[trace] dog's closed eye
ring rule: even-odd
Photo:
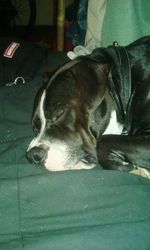
[[[65,109],[57,109],[54,113],[52,119],[53,122],[55,123],[61,120],[62,119],[65,112]]]

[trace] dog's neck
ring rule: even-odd
[[[129,57],[128,53],[125,47],[117,46],[111,46],[107,48],[107,50],[113,61],[113,65],[110,71],[109,76],[109,80],[108,82],[110,91],[114,100],[116,104],[117,112],[117,114],[121,120],[121,121],[124,125],[124,133],[127,133],[128,127],[127,129],[128,117],[128,112],[131,102],[132,96],[132,92],[131,90],[132,86],[131,81],[131,69]]]
[[[99,138],[104,134],[121,134],[123,127],[123,125],[122,118],[118,109],[117,108],[116,103],[113,98],[110,94],[109,91],[106,91],[104,97],[103,101],[101,103],[97,108],[94,113],[93,118],[93,123],[91,127],[93,132],[96,136],[98,138]]]

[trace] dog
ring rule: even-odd
[[[47,82],[39,90],[35,100],[32,122],[35,137],[31,142],[27,150],[27,157],[31,162],[43,165],[48,171],[57,171],[81,169],[91,169],[98,165],[104,169],[119,170],[141,175],[150,178],[150,35],[137,40],[130,44],[124,47],[120,46],[116,43],[112,46],[105,48],[96,48],[91,54],[84,56],[80,56],[73,60],[66,63],[54,72]]]

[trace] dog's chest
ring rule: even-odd
[[[106,134],[118,134],[118,135],[122,133],[123,129],[123,125],[117,121],[117,117],[116,112],[114,109],[111,113],[109,122],[103,134],[103,135]]]

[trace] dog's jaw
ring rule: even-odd
[[[71,157],[71,153],[70,150],[66,144],[58,142],[54,142],[56,143],[52,143],[47,153],[47,157],[43,163],[43,166],[49,171],[59,171],[72,170],[87,169],[91,169],[95,167],[95,164],[93,163],[86,163],[81,160],[77,161]]]
[[[39,140],[35,137],[31,142],[29,146],[27,151],[29,151],[33,146],[36,147],[42,147],[47,148],[46,158],[40,163],[43,167],[44,167],[49,171],[53,172],[57,171],[74,170],[86,169],[90,169],[94,168],[96,164],[85,161],[82,159],[77,159],[77,155],[74,155],[74,158],[73,155],[73,154],[69,146],[63,142],[56,140],[52,142],[48,141],[41,141],[43,140],[37,141]]]

